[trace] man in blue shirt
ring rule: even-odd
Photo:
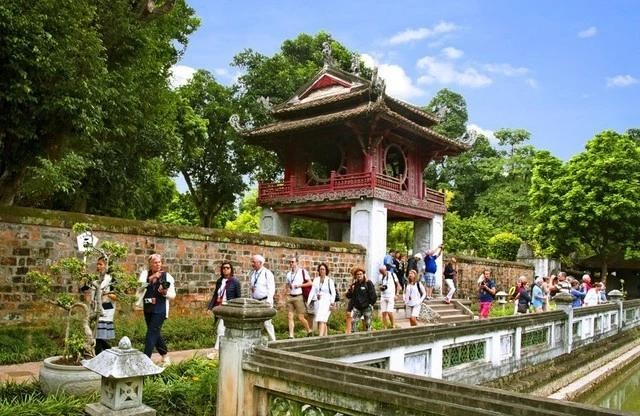
[[[443,246],[441,243],[435,250],[428,250],[425,254],[425,273],[423,277],[426,289],[426,300],[432,300],[433,289],[435,285],[436,281],[436,277],[437,265],[436,261],[438,257],[442,254]]]
[[[395,258],[396,250],[389,250],[388,254],[386,254],[384,258],[383,263],[387,270],[393,273],[396,273],[394,259]]]

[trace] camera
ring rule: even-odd
[[[380,285],[380,290],[382,291],[386,291],[388,287],[387,285]]]
[[[167,289],[170,287],[171,283],[167,281],[162,281],[161,284],[162,288],[166,290]]]

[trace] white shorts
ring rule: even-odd
[[[393,298],[381,298],[380,303],[380,313],[385,312],[394,313],[395,311],[395,299]]]
[[[406,306],[405,315],[411,317],[418,318],[420,314],[421,306],[422,305],[417,305],[413,306]]]

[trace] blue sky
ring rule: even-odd
[[[205,69],[214,73],[219,82],[229,84],[238,76],[238,69],[229,66],[234,55],[248,47],[268,56],[276,53],[284,40],[294,38],[301,33],[316,34],[323,29],[346,47],[363,55],[365,62],[376,65],[387,84],[387,93],[416,105],[425,105],[439,89],[446,87],[463,95],[467,102],[470,126],[488,134],[499,128],[524,128],[532,133],[531,144],[565,160],[582,151],[586,142],[598,132],[608,129],[624,132],[627,128],[640,127],[640,1],[547,1],[489,0],[481,1],[431,0],[361,1],[267,1],[187,0],[202,20],[201,27],[191,38],[182,60],[174,70],[175,82],[184,81],[194,69]]]

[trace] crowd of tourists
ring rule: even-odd
[[[593,306],[607,302],[606,293],[606,288],[602,282],[592,282],[590,274],[584,274],[580,280],[572,276],[567,276],[566,272],[559,272],[555,275],[541,277],[539,276],[534,279],[533,284],[529,288],[529,280],[524,276],[520,276],[516,287],[513,292],[514,300],[517,305],[514,312],[522,314],[531,312],[538,313],[549,310],[549,302],[557,293],[568,293],[572,298],[572,307],[576,308],[584,306]]]
[[[411,326],[417,325],[423,301],[432,300],[436,279],[438,257],[443,254],[443,245],[415,254],[408,259],[402,253],[391,250],[384,258],[375,280],[369,279],[363,267],[355,267],[351,272],[352,278],[345,293],[346,317],[345,332],[370,331],[375,303],[379,302],[379,310],[383,328],[394,328],[396,303],[402,301]],[[312,274],[299,264],[299,259],[295,255],[288,258],[289,266],[281,293],[286,297],[282,303],[287,306],[288,338],[295,338],[296,319],[307,335],[313,337],[315,327],[319,336],[328,336],[328,321],[332,311],[336,310],[341,294],[335,281],[331,276],[328,264],[320,262]],[[596,305],[607,301],[602,282],[592,283],[590,275],[585,274],[580,281],[562,272],[546,277],[536,277],[531,287],[528,278],[521,276],[511,292],[515,306],[514,313],[539,313],[549,309],[549,302],[556,293],[565,292],[573,297],[573,307]],[[162,256],[154,254],[149,257],[148,266],[139,276],[138,307],[143,310],[147,329],[144,353],[150,357],[155,348],[162,357],[162,363],[168,364],[167,347],[161,333],[163,323],[168,318],[170,300],[176,297],[174,278],[163,268]],[[265,265],[265,258],[258,254],[251,256],[251,270],[248,277],[250,297],[274,307],[277,288],[274,275]],[[219,267],[219,275],[206,311],[212,315],[215,307],[242,296],[241,284],[230,261],[222,261]],[[496,284],[487,268],[478,278],[479,319],[487,319],[496,296]],[[449,304],[456,291],[457,279],[456,259],[450,258],[442,273],[446,294],[442,300]],[[98,326],[98,346],[102,349],[108,348],[114,333],[112,314],[105,314]],[[103,308],[109,312],[114,306],[108,287],[112,283],[107,273],[103,273]],[[224,336],[225,328],[223,320],[214,318],[216,335],[214,350],[219,348],[220,338]],[[272,321],[264,322],[266,332],[271,340],[277,339]]]

